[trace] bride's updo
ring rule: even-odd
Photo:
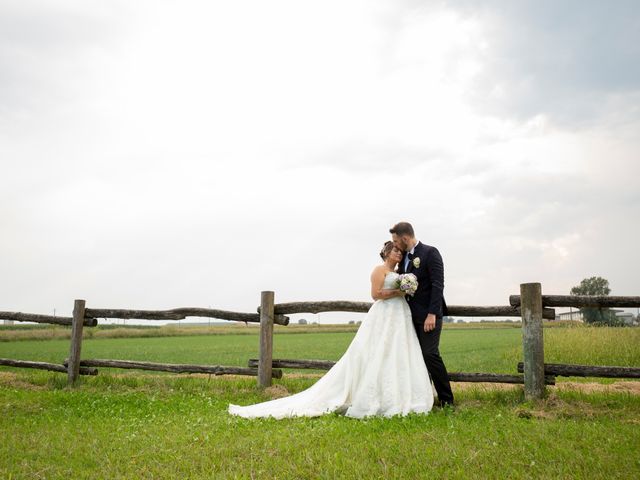
[[[385,260],[392,250],[395,244],[391,241],[386,241],[381,251],[380,252],[380,257],[384,260]]]

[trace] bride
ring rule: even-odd
[[[229,413],[247,418],[266,417],[283,418],[300,416],[311,417],[336,412],[352,417],[405,415],[412,412],[425,413],[431,410],[434,400],[432,387],[412,321],[409,306],[395,283],[399,276],[394,270],[403,254],[388,240],[380,253],[384,263],[375,267],[371,275],[371,295],[375,301],[365,317],[354,338],[343,356],[327,373],[308,389],[290,396],[247,406],[229,405]]]

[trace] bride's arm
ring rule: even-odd
[[[386,275],[384,269],[377,266],[373,271],[371,275],[371,295],[374,300],[381,300],[399,296],[404,296],[404,292],[399,289],[385,289],[383,288],[385,276]]]

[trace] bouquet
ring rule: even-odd
[[[418,285],[417,277],[412,273],[407,273],[400,275],[397,281],[397,287],[407,295],[412,295],[416,292]]]

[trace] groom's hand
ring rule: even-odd
[[[425,332],[429,332],[435,329],[436,325],[436,318],[435,314],[428,314],[426,319],[424,323],[424,330]]]

